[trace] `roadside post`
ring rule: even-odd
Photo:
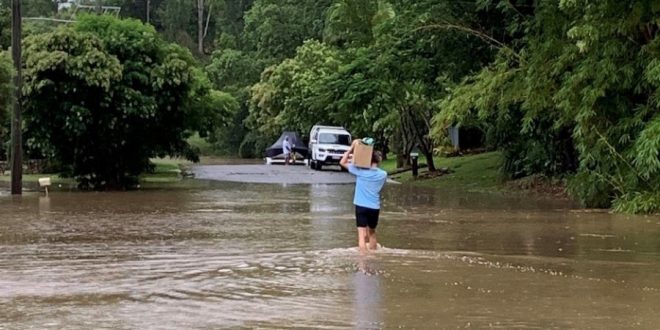
[[[418,176],[418,158],[419,154],[416,152],[412,152],[414,153],[410,153],[412,169],[412,174],[414,178],[417,178]]]
[[[51,178],[49,177],[46,177],[42,178],[38,178],[39,186],[44,188],[45,190],[45,196],[48,197],[48,187],[51,186]]]

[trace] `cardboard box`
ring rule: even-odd
[[[370,168],[372,164],[372,160],[373,146],[367,145],[361,143],[357,143],[353,152],[353,164],[358,167],[365,168]]]

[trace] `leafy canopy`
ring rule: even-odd
[[[197,160],[197,153],[185,142],[194,130],[209,130],[208,124],[220,121],[223,111],[216,102],[207,103],[218,108],[209,108],[205,100],[218,98],[213,94],[209,94],[210,84],[203,73],[194,66],[194,60],[188,51],[178,46],[164,42],[152,27],[133,20],[120,20],[108,16],[96,17],[81,17],[72,27],[62,27],[53,32],[29,37],[25,40],[25,112],[27,144],[34,151],[38,151],[59,161],[71,175],[79,179],[82,184],[97,188],[117,188],[128,187],[135,183],[135,177],[149,168],[149,158],[157,156],[183,156],[192,160]]]

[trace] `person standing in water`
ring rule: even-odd
[[[361,251],[366,251],[368,248],[373,250],[377,249],[376,228],[378,224],[380,208],[380,193],[387,179],[387,172],[379,168],[381,157],[379,152],[375,151],[372,154],[371,168],[360,168],[349,162],[349,157],[353,152],[356,144],[362,141],[358,139],[353,142],[349,150],[345,153],[340,161],[340,165],[345,168],[356,177],[356,182],[354,200],[358,237],[358,246]]]

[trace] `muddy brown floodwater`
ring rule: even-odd
[[[383,249],[361,258],[356,251],[351,185],[303,185],[249,184],[202,181],[193,188],[153,189],[131,192],[96,193],[54,192],[48,199],[31,192],[19,199],[0,192],[0,329],[193,329],[248,328],[496,328],[657,329],[660,325],[660,218],[572,210],[565,202],[539,201],[518,197],[442,192],[397,185],[387,185],[379,233]]]

